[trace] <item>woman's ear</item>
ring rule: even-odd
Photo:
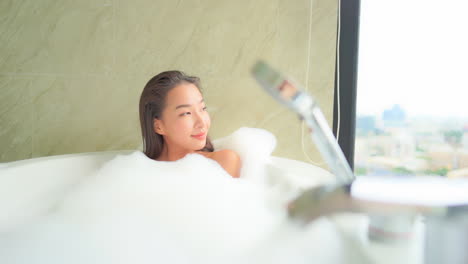
[[[162,135],[164,134],[164,131],[162,121],[156,118],[154,118],[153,127],[153,128],[155,132],[156,133]]]

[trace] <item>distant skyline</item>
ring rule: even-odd
[[[447,0],[443,2],[418,0],[405,1],[401,0],[388,1],[374,0],[362,0],[361,5],[358,81],[357,114],[362,114],[379,116],[384,110],[392,108],[396,104],[400,105],[406,112],[408,117],[425,116],[468,118],[468,81],[465,77],[468,73],[468,50],[468,34],[464,34],[468,19],[464,14],[468,8],[468,4],[464,1]]]

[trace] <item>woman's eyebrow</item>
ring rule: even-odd
[[[186,107],[190,107],[192,105],[188,104],[184,104],[176,106],[175,110],[176,108],[176,110],[180,108]]]
[[[180,108],[186,107],[190,107],[192,105],[190,104],[184,104],[176,106],[175,110],[176,108],[176,110]],[[203,98],[200,102],[200,103],[204,102],[204,100]]]

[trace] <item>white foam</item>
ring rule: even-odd
[[[227,149],[233,150],[239,154],[242,162],[241,177],[247,179],[254,181],[261,184],[264,183],[265,168],[263,165],[269,162],[271,154],[276,146],[276,140],[275,136],[266,130],[255,128],[242,127],[230,135],[220,139],[214,140],[213,144],[216,150]]]
[[[200,252],[200,248],[210,248],[216,254],[225,255],[231,251],[249,247],[272,229],[272,213],[267,210],[264,204],[262,188],[243,179],[233,179],[214,161],[197,154],[191,154],[176,162],[156,162],[149,159],[140,152],[136,152],[128,156],[121,156],[106,164],[96,177],[86,183],[74,194],[69,197],[62,206],[64,212],[74,221],[85,223],[89,221],[100,222],[104,219],[111,221],[131,214],[138,219],[143,218],[178,241],[180,247],[193,252]],[[128,222],[123,225],[132,229],[132,224]]]
[[[175,162],[161,162],[148,159],[140,150],[127,155],[120,155],[105,164],[102,168],[75,185],[72,191],[68,191],[66,197],[57,202],[54,210],[44,215],[37,221],[0,237],[0,263],[192,263],[285,263],[286,259],[307,260],[319,259],[322,252],[312,250],[309,243],[315,240],[306,239],[296,227],[288,222],[282,206],[272,207],[267,205],[271,198],[264,183],[264,168],[276,143],[274,136],[262,130],[244,128],[224,139],[215,141],[215,148],[232,148],[241,156],[243,166],[240,179],[234,179],[216,162],[198,154],[191,154]],[[323,235],[337,244],[337,233],[328,224],[328,228],[320,229],[315,242],[320,243]],[[272,259],[271,249],[275,252]]]

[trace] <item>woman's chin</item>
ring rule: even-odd
[[[198,151],[199,150],[201,150],[206,146],[207,140],[206,136],[204,139],[199,139],[192,137],[192,138],[191,142],[187,142],[187,143],[190,147],[190,149]]]
[[[206,140],[201,143],[197,145],[197,147],[200,151],[201,150],[206,146]]]

